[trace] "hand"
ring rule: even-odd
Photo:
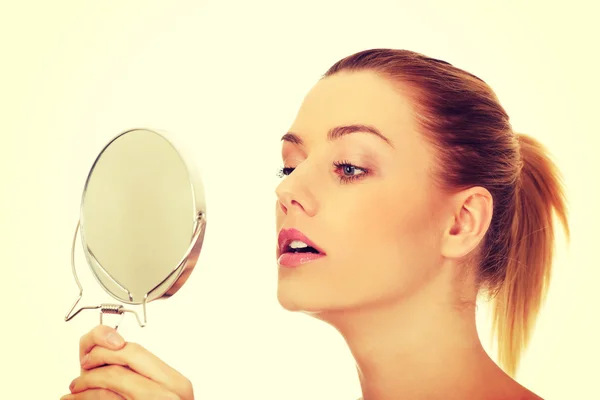
[[[125,342],[121,336],[113,329],[104,325],[99,325],[81,338],[79,348],[81,367],[81,375],[72,382],[70,388],[71,394],[65,396],[60,400],[85,400],[89,399],[104,400],[149,400],[153,399],[194,400],[192,383],[178,372],[138,344]]]

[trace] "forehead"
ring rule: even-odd
[[[398,142],[403,131],[414,129],[414,121],[412,105],[409,99],[399,91],[399,86],[394,84],[389,80],[369,71],[358,72],[342,72],[319,81],[309,92],[304,99],[291,130],[298,133],[307,139],[314,134],[320,134],[335,126],[351,124],[360,124],[373,125],[394,143]]]

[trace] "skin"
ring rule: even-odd
[[[277,231],[283,228],[297,228],[326,253],[325,257],[296,268],[278,267],[278,300],[285,309],[307,313],[330,324],[342,334],[355,358],[364,399],[540,399],[503,372],[486,353],[478,337],[474,309],[477,291],[469,261],[476,260],[478,249],[492,219],[493,201],[489,192],[480,186],[450,193],[435,186],[431,173],[436,161],[434,153],[418,131],[410,98],[381,77],[371,72],[339,73],[318,82],[307,95],[283,143],[282,156],[286,175],[276,190]],[[193,399],[192,387],[188,380],[139,345],[122,341],[111,347],[105,338],[114,330],[100,326],[81,338],[80,357],[87,357],[67,399]],[[328,139],[328,132],[335,126],[363,125],[376,128],[385,138],[363,130]]]

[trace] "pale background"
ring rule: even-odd
[[[78,372],[77,339],[97,323],[97,313],[88,312],[67,323],[62,319],[78,293],[70,268],[70,249],[84,180],[97,152],[113,136],[132,127],[162,128],[184,143],[200,166],[208,193],[209,229],[199,265],[182,291],[168,301],[149,304],[149,326],[141,329],[129,318],[120,331],[128,340],[140,342],[193,380],[197,399],[234,399],[241,398],[350,400],[360,395],[352,358],[335,330],[306,316],[282,312],[275,298],[274,222],[273,207],[281,136],[291,123],[303,96],[333,62],[356,51],[376,47],[406,48],[447,60],[480,76],[494,87],[517,128],[546,142],[564,172],[571,204],[572,244],[568,251],[561,240],[552,289],[518,380],[548,399],[600,399],[598,377],[600,356],[597,283],[600,279],[597,251],[600,162],[598,158],[598,56],[595,2],[503,1],[254,1],[3,1],[0,7],[0,113],[2,125],[0,148],[0,262],[3,272],[0,398],[59,399]],[[112,300],[94,287],[79,251],[78,260],[88,303]],[[489,335],[481,312],[481,334],[486,342]]]

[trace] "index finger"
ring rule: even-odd
[[[80,338],[79,351],[79,358],[80,360],[96,346],[104,347],[113,350],[119,350],[125,346],[125,340],[117,333],[115,329],[105,325],[99,325]]]

